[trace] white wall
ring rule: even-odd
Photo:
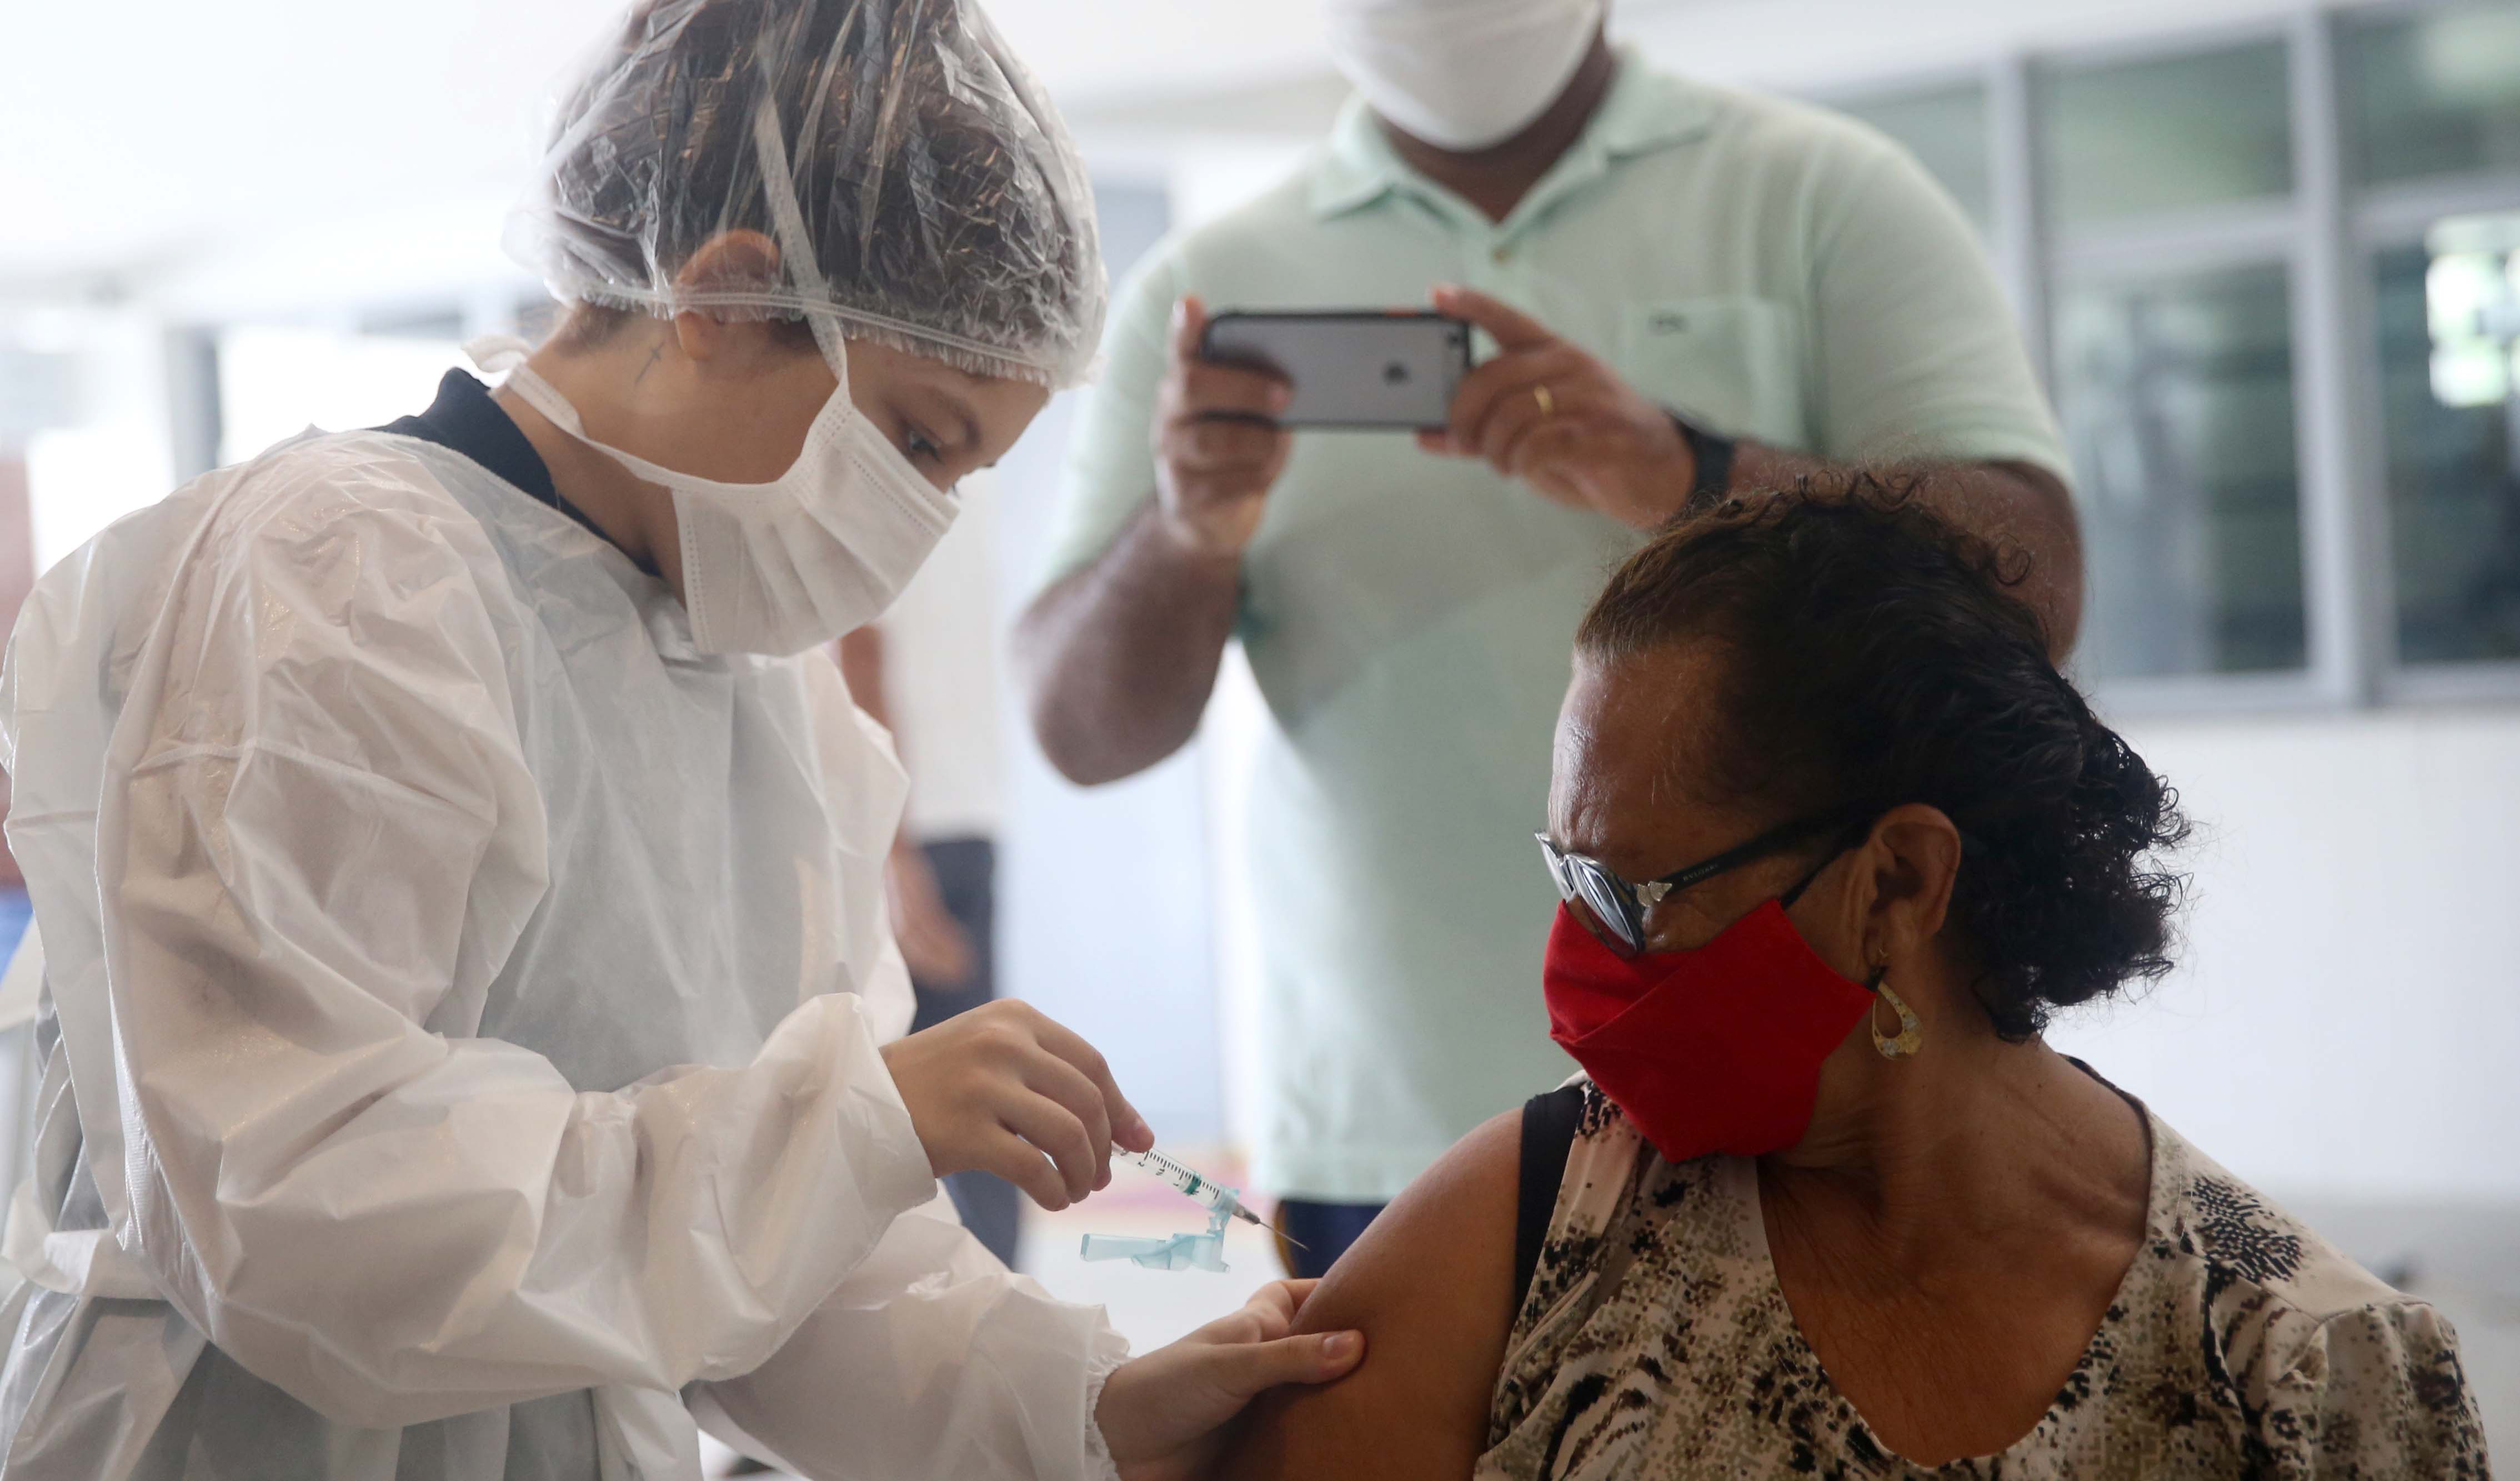
[[[2497,707],[2126,723],[2129,740],[2179,787],[2199,832],[2191,851],[2195,892],[2182,967],[2138,1002],[2096,1011],[2061,1026],[2054,1038],[2152,1102],[2171,1123],[2243,1177],[2300,1200],[2520,1200],[2520,709]]]

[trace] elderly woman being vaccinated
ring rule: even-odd
[[[1031,1010],[1008,1003],[905,1039],[912,1002],[879,893],[904,780],[822,650],[882,611],[956,515],[956,479],[994,461],[1089,357],[1105,294],[1084,176],[1057,116],[976,8],[961,0],[651,0],[569,93],[518,241],[570,309],[551,343],[481,350],[501,387],[450,373],[434,406],[383,429],[299,437],[117,524],[44,579],[12,640],[0,712],[18,802],[9,826],[47,952],[31,1177],[10,1208],[0,1472],[17,1481],[325,1478],[329,1481],[697,1480],[698,1422],[750,1453],[815,1475],[981,1478],[1181,1474],[1251,1393],[1351,1367],[1358,1338],[1285,1337],[1302,1287],[1273,1286],[1241,1313],[1134,1363],[1096,1310],[1058,1303],[988,1257],[935,1198],[938,1175],[987,1167],[1058,1208],[1106,1181],[1111,1147],[1152,1142],[1092,1048]]]
[[[1265,1400],[1224,1473],[1233,1481],[1632,1481],[1791,1476],[1895,1481],[2484,1480],[2486,1441],[2451,1325],[2427,1303],[2387,1286],[2043,1033],[2057,1014],[2168,971],[2183,884],[2170,864],[2188,828],[2172,789],[2057,671],[2017,553],[1954,526],[1905,486],[1858,474],[1699,506],[1624,563],[1580,627],[1534,880],[1561,900],[1537,987],[1555,1039],[1585,1074],[1468,1136],[1367,1232],[1303,1308],[1302,1324],[1361,1326],[1374,1355],[1349,1381]]]

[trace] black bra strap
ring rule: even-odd
[[[1534,1279],[1581,1115],[1586,1086],[1578,1083],[1527,1100],[1521,1119],[1519,1182],[1516,1218],[1513,1313],[1518,1315]]]

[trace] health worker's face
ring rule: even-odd
[[[930,481],[943,489],[1003,457],[1048,402],[1049,390],[1038,382],[973,374],[937,360],[865,339],[846,343],[850,397],[858,409]],[[766,325],[727,325],[721,332],[761,343],[728,347],[712,359],[711,372],[693,378],[698,412],[685,424],[686,451],[672,466],[723,481],[749,483],[775,480],[798,460],[809,430],[833,392],[837,378],[819,351],[789,330]]]

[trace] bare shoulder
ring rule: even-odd
[[[1510,1325],[1521,1113],[1517,1110],[1495,1117],[1464,1138],[1406,1189],[1325,1278],[1300,1311],[1297,1331],[1357,1328],[1366,1334],[1366,1358],[1355,1373],[1327,1388],[1280,1391],[1253,1408],[1220,1474],[1238,1481],[1288,1477],[1388,1481],[1465,1476],[1485,1445],[1490,1398]]]

